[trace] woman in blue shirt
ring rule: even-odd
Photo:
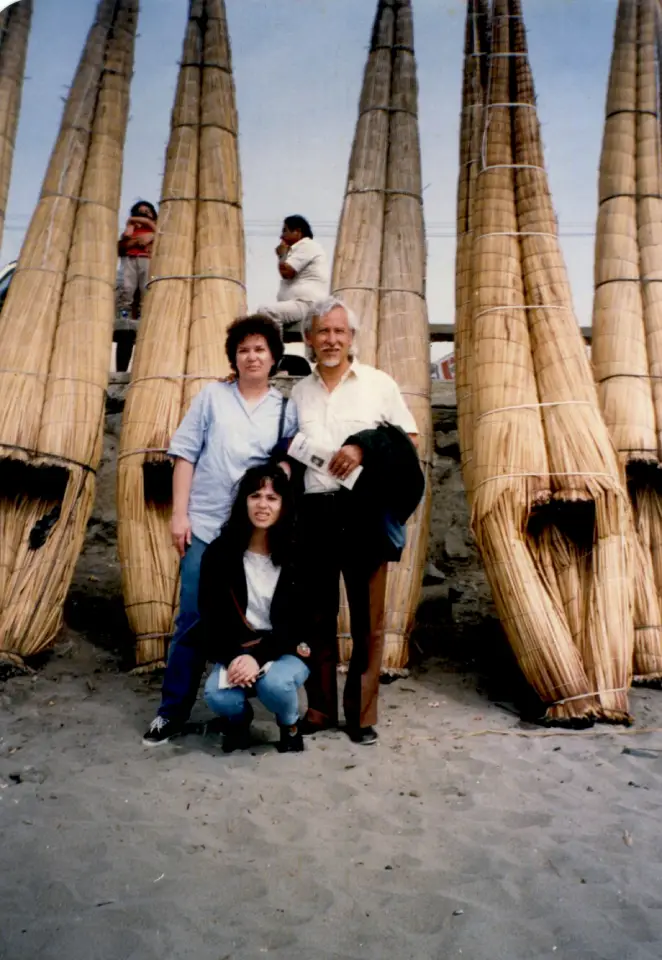
[[[209,384],[195,397],[170,444],[169,453],[174,458],[173,491],[172,541],[180,556],[180,607],[171,641],[160,706],[143,739],[148,746],[164,743],[182,730],[194,703],[205,663],[205,656],[199,628],[198,594],[201,560],[208,544],[216,538],[230,514],[236,486],[248,468],[268,462],[281,442],[297,432],[296,408],[268,383],[282,356],[283,346],[278,327],[268,318],[256,315],[237,320],[227,329],[226,352],[237,379]]]

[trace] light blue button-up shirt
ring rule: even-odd
[[[237,383],[217,382],[205,386],[194,399],[172,439],[168,452],[172,456],[183,458],[195,465],[189,503],[189,515],[193,535],[206,543],[215,539],[229,516],[238,483],[248,468],[267,462],[277,441],[283,396],[273,387],[255,406],[248,405],[239,391]],[[297,432],[298,424],[295,405],[288,401],[283,436],[290,439]]]

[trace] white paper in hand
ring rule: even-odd
[[[292,457],[316,472],[329,476],[328,464],[336,451],[323,449],[318,446],[313,445],[303,433],[298,432],[291,442],[288,453]],[[334,478],[344,487],[349,490],[353,488],[364,467],[358,465],[345,479]]]

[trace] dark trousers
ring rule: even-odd
[[[113,339],[117,345],[116,360],[116,367],[118,372],[127,372],[136,339],[136,330],[118,330],[114,332]]]
[[[367,543],[359,540],[359,519],[352,516],[350,496],[343,492],[327,494],[307,494],[303,496],[300,513],[300,541],[306,617],[310,630],[310,676],[306,684],[309,708],[307,716],[312,724],[336,724],[338,720],[337,695],[337,621],[339,609],[340,574],[342,573],[348,597],[353,648],[345,686],[343,702],[346,723],[350,726],[366,727],[376,723],[380,673],[384,641],[384,614],[387,565],[370,554]]]

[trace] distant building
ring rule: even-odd
[[[431,362],[430,367],[431,380],[450,381],[455,381],[455,355],[452,353],[445,357]]]

